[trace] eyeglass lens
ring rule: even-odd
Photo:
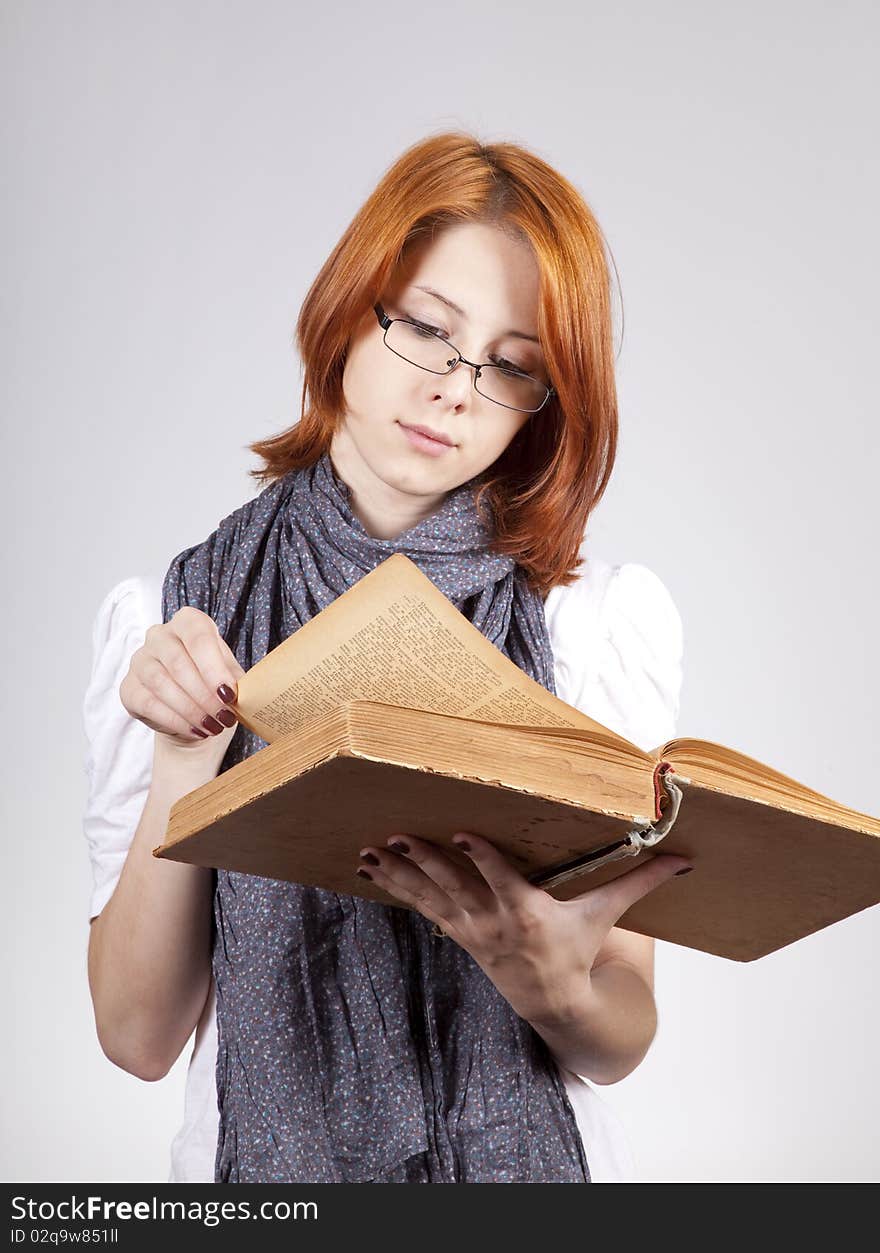
[[[432,332],[406,321],[396,319],[386,328],[385,343],[393,351],[413,364],[439,374],[447,374],[456,355],[448,343]],[[480,394],[500,404],[527,411],[537,411],[543,404],[547,395],[547,387],[539,380],[495,366],[483,366],[475,385]]]

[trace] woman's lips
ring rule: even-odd
[[[438,457],[449,451],[455,446],[442,443],[413,430],[400,423],[401,428],[412,445],[416,448],[432,456]]]

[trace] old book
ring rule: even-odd
[[[694,862],[694,873],[669,880],[634,904],[617,923],[624,928],[743,962],[763,956],[880,901],[880,820],[848,808],[731,748],[704,740],[677,738],[647,753],[545,690],[489,642],[407,557],[395,553],[253,666],[240,681],[236,711],[241,722],[267,743],[261,750],[175,803],[157,857],[295,882],[402,906],[375,884],[356,876],[359,848],[405,831],[436,842],[452,858],[474,869],[449,838],[459,830],[472,830],[493,842],[530,881],[564,900],[618,876],[659,852],[682,854]]]

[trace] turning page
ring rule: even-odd
[[[486,722],[542,727],[569,727],[587,731],[633,750],[630,742],[559,699],[522,671],[467,620],[421,570],[403,554],[393,554],[252,667],[239,682],[236,711],[242,723],[268,742],[303,728],[308,723],[347,701],[363,699]]]

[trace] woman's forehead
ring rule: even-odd
[[[462,321],[491,323],[501,332],[537,342],[537,309],[539,294],[539,275],[537,263],[530,249],[499,230],[474,224],[475,229],[459,226],[450,227],[431,238],[419,240],[419,246],[401,260],[394,273],[386,295],[399,298],[405,292]]]

